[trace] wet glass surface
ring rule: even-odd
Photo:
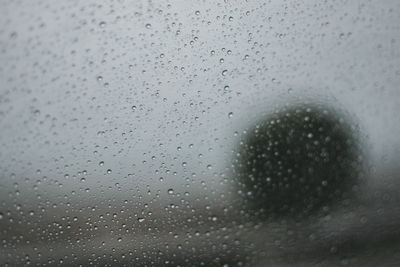
[[[0,265],[6,266],[321,266],[400,266],[400,189],[398,160],[400,155],[400,2],[394,0],[348,1],[232,1],[60,1],[1,1],[0,17]]]

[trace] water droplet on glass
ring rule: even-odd
[[[368,220],[366,216],[361,216],[360,221],[362,224],[366,224]]]

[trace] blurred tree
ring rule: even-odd
[[[264,217],[296,217],[308,215],[319,210],[325,206],[329,206],[349,195],[352,186],[356,184],[359,177],[360,169],[359,151],[357,142],[358,138],[354,127],[350,125],[343,114],[339,114],[328,108],[324,108],[317,105],[298,105],[289,108],[285,108],[261,120],[243,134],[234,162],[234,169],[241,195],[247,209]]]

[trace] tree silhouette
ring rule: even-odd
[[[356,184],[359,177],[360,169],[359,151],[357,142],[358,138],[355,130],[348,122],[343,114],[336,113],[331,109],[315,105],[299,105],[283,109],[268,116],[261,120],[253,126],[243,135],[234,160],[234,169],[238,187],[246,208],[248,210],[265,217],[295,217],[307,215],[319,210],[325,206],[333,205],[350,194],[351,187]]]

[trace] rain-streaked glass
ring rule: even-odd
[[[126,0],[98,1],[2,0],[0,13],[0,266],[314,266],[400,266],[400,188],[398,159],[400,154],[400,2],[395,0],[282,1],[278,0],[130,1]]]

